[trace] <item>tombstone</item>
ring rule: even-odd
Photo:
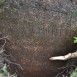
[[[6,1],[5,1],[3,6],[1,7],[0,18],[0,31],[3,36],[10,36],[9,42],[6,43],[5,49],[6,49],[5,53],[9,55],[12,55],[12,57],[8,57],[9,60],[15,63],[20,64],[18,65],[10,64],[10,66],[12,74],[16,72],[20,77],[54,77],[60,71],[56,68],[64,67],[62,66],[66,65],[67,61],[50,61],[49,58],[53,56],[64,55],[70,52],[74,52],[76,50],[76,46],[77,45],[73,44],[73,37],[77,35],[76,31],[77,27],[76,25],[77,15],[77,11],[76,10],[77,6],[72,4],[70,1],[71,0],[64,0],[66,1],[60,0],[39,0],[8,0]],[[21,68],[22,66],[23,70]]]

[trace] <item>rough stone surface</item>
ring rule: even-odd
[[[15,60],[9,58],[13,61],[21,65],[24,70],[22,71],[17,65],[15,69],[13,66],[11,66],[13,72],[14,71],[16,70],[21,77],[54,77],[58,72],[57,68],[58,68],[65,65],[67,63],[64,61],[50,61],[49,58],[53,56],[60,55],[64,55],[69,52],[74,52],[72,51],[76,50],[76,45],[73,44],[73,36],[75,36],[77,35],[76,31],[77,27],[77,6],[75,0],[73,2],[70,0],[33,0],[5,0],[4,4],[1,8],[0,15],[0,31],[4,37],[5,36],[7,35],[11,36],[10,43],[11,44],[7,43],[6,49],[6,53],[11,55],[14,56]],[[18,70],[16,69],[17,67],[18,69]]]

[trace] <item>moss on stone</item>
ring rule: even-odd
[[[0,0],[0,7],[4,4],[5,0]]]

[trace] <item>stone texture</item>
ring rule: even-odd
[[[74,3],[69,0],[48,0],[6,0],[2,8],[2,12],[0,12],[0,31],[4,37],[5,36],[7,35],[11,36],[10,43],[8,42],[6,46],[6,53],[9,54],[10,54],[15,57],[15,60],[8,58],[15,62],[19,64],[23,67],[24,70],[22,71],[18,66],[12,67],[15,65],[11,65],[12,71],[16,72],[22,77],[52,77],[50,76],[54,77],[59,71],[57,68],[65,65],[67,63],[64,61],[50,61],[49,58],[53,56],[60,55],[64,55],[69,52],[72,52],[76,50],[76,46],[77,45],[73,44],[73,36],[75,36],[77,35],[76,31],[77,27],[77,9],[76,11],[77,7],[74,0]]]

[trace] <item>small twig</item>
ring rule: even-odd
[[[4,47],[6,43],[6,39],[4,39],[5,42],[4,43],[0,49],[4,49]]]
[[[3,65],[5,65],[1,62],[0,64]]]
[[[51,11],[60,13],[65,14],[67,15],[68,13],[62,10],[61,11],[53,9],[51,9]]]
[[[64,73],[66,69],[56,75],[56,77],[57,77],[63,73]]]
[[[2,47],[2,49],[0,49],[0,54],[1,54],[5,51]]]
[[[11,64],[14,64],[18,66],[23,70],[23,69],[20,64],[12,62],[8,62]]]
[[[3,53],[3,55],[1,56],[5,57],[9,57],[13,58],[14,62],[16,60],[11,54],[9,55]]]
[[[4,39],[5,41],[3,45],[2,46],[1,48],[0,46],[0,54],[1,54],[5,51],[4,47],[6,43],[6,39]]]
[[[63,70],[63,71],[57,74],[56,77],[57,77],[65,72],[65,71],[69,72],[69,67],[77,67],[77,66],[73,65],[67,65],[67,66],[59,68],[57,69],[61,70],[59,69]],[[63,75],[62,74],[62,76],[63,76]],[[66,76],[65,75],[65,77],[66,77]]]
[[[4,40],[4,44],[0,47],[0,54],[4,52],[2,51],[5,51],[4,47],[6,43],[6,40],[9,40],[9,36],[4,37],[0,38],[0,40]]]
[[[23,71],[23,69],[20,64],[12,62],[9,60],[5,58],[5,61],[9,63],[9,64],[13,64],[19,66]]]
[[[10,36],[7,35],[7,36],[0,38],[0,40],[4,39],[8,39],[9,41]]]
[[[67,66],[59,68],[56,69],[65,69],[69,67],[73,67],[77,67],[77,66],[73,65],[69,65],[69,66],[67,64]]]
[[[4,53],[3,52],[4,50],[5,52],[4,47],[6,43],[7,38],[8,40],[8,36],[0,38],[0,40],[4,40],[4,44],[0,47],[0,52],[1,50],[0,54]],[[4,60],[10,64],[14,64],[18,66],[23,70],[23,69],[20,64],[12,62],[5,58]],[[7,55],[3,54],[6,56],[10,56],[13,57],[11,55]],[[15,59],[14,56],[13,58]],[[2,64],[3,64],[3,63],[2,62]]]

